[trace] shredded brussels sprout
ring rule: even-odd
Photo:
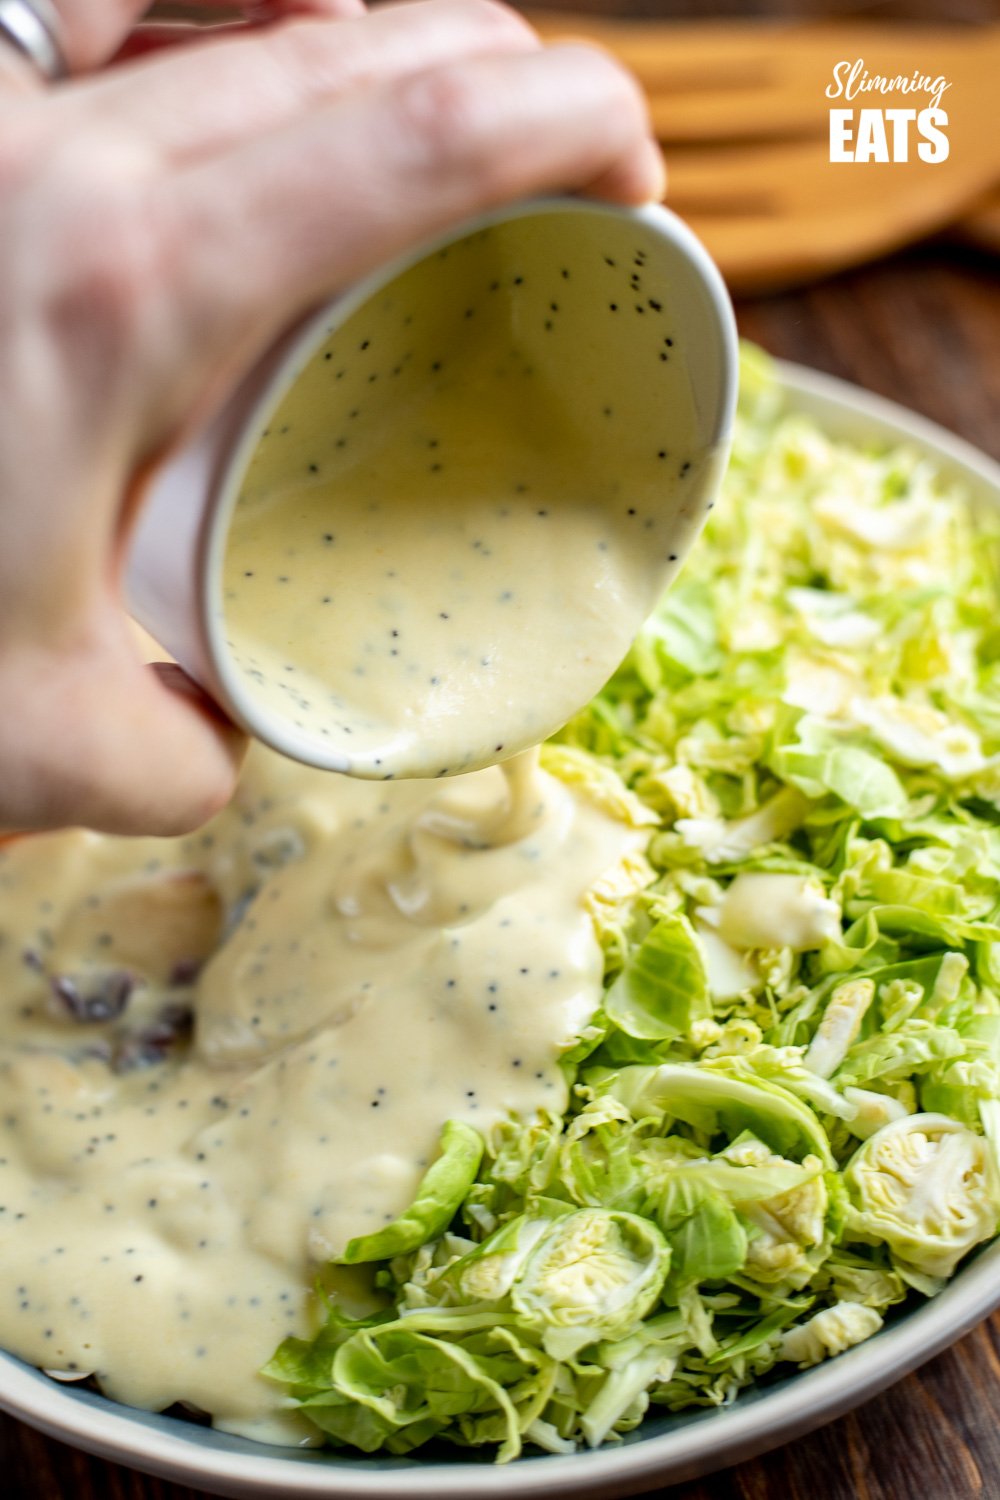
[[[747,349],[732,469],[705,534],[613,680],[543,753],[549,770],[649,837],[645,853],[589,899],[606,958],[605,1002],[563,1061],[574,1087],[568,1116],[503,1122],[479,1148],[456,1123],[408,1214],[348,1250],[349,1260],[376,1259],[381,1310],[359,1321],[320,1303],[315,1338],[286,1340],[264,1371],[332,1443],[402,1454],[436,1438],[514,1458],[526,1443],[557,1453],[620,1438],[652,1411],[724,1404],[751,1382],[827,1359],[875,1334],[898,1303],[933,1293],[1000,1224],[1000,638],[997,622],[997,519],[974,514],[923,453],[905,446],[881,450],[832,441],[814,421],[787,409],[768,360]]]

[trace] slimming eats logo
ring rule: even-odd
[[[830,108],[829,153],[830,163],[904,163],[911,160],[911,140],[915,146],[916,159],[936,165],[948,159],[950,144],[945,132],[950,119],[942,106],[942,97],[951,84],[945,77],[925,75],[915,70],[911,76],[891,76],[868,72],[863,59],[839,61],[833,68],[833,80],[825,89],[826,98],[850,101],[873,94],[912,97],[919,107],[906,106]]]

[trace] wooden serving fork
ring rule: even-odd
[[[797,23],[727,20],[688,23],[623,21],[560,13],[534,13],[529,17],[547,39],[586,37],[607,47],[636,73],[647,92],[655,131],[666,149],[669,177],[668,201],[702,236],[734,291],[757,291],[795,284],[863,261],[945,229],[971,211],[966,236],[992,249],[1000,242],[1000,200],[989,197],[1000,185],[1000,132],[996,120],[1000,85],[1000,26],[952,27],[911,24]],[[830,109],[853,109],[872,108],[927,108],[932,90],[828,98],[836,64],[859,61],[868,74],[948,80],[941,103],[948,116],[949,158],[935,164],[917,158],[918,131],[910,124],[908,161],[832,163],[829,159]]]

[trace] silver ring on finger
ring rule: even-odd
[[[59,16],[50,0],[0,0],[0,39],[8,42],[30,61],[45,82],[53,82],[65,77],[68,72],[65,56],[59,42]]]

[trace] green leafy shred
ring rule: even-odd
[[[768,359],[747,348],[732,468],[703,538],[616,676],[544,753],[550,771],[587,788],[610,813],[650,832],[643,878],[593,908],[607,961],[604,1005],[563,1060],[574,1086],[568,1115],[501,1123],[484,1143],[454,1121],[411,1209],[377,1235],[350,1243],[345,1260],[377,1260],[383,1311],[355,1321],[330,1304],[315,1338],[285,1340],[264,1372],[333,1444],[405,1454],[434,1437],[515,1457],[526,1443],[559,1453],[620,1438],[651,1410],[722,1404],[777,1365],[807,1367],[873,1335],[893,1304],[936,1293],[969,1252],[996,1233],[1000,1216],[1000,631],[997,625],[997,518],[979,515],[915,448],[867,449],[831,440],[814,421],[787,409]]]
[[[484,1143],[478,1131],[463,1122],[452,1120],[445,1123],[440,1142],[441,1153],[422,1178],[413,1201],[403,1213],[379,1230],[349,1241],[340,1260],[347,1265],[386,1260],[416,1249],[448,1228],[474,1181],[483,1155]]]

